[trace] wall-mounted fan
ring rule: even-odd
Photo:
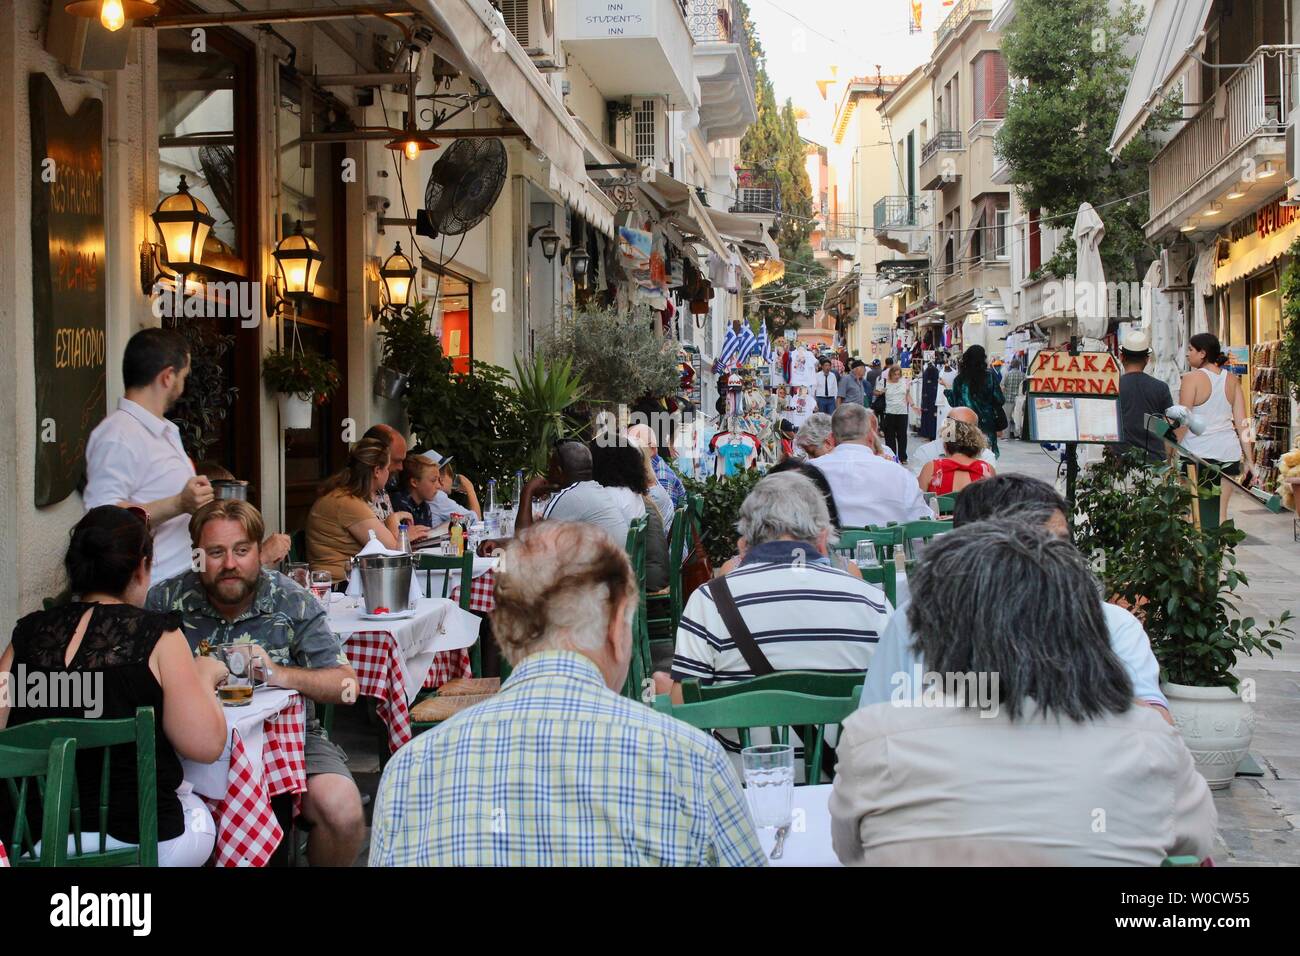
[[[507,170],[507,155],[502,141],[496,138],[470,139],[462,138],[454,141],[432,167],[425,194],[425,208],[417,213],[417,234],[432,238],[442,235],[457,235],[468,231],[484,219],[499,196],[505,182]]]

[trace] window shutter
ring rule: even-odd
[[[1006,107],[1006,94],[1008,82],[1008,75],[1005,60],[1001,53],[996,51],[989,54],[988,58],[989,72],[986,87],[989,92],[988,109],[987,115],[991,118],[1004,118]]]
[[[975,59],[973,73],[973,116],[976,121],[986,118],[986,69],[987,53],[979,53]]]
[[[507,27],[522,47],[526,48],[530,45],[529,38],[529,0],[500,0],[499,6]]]

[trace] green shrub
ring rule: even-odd
[[[737,554],[736,543],[739,533],[736,526],[741,506],[750,491],[762,476],[757,469],[749,469],[728,477],[711,476],[702,481],[688,477],[683,478],[687,491],[703,499],[703,513],[701,533],[703,544],[712,564],[715,569]]]

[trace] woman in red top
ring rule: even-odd
[[[960,491],[971,483],[994,475],[994,468],[979,457],[988,445],[978,425],[950,418],[944,422],[941,434],[944,445],[944,456],[926,464],[918,475],[918,482],[922,490],[944,495]]]

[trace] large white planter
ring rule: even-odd
[[[280,393],[278,397],[280,416],[282,427],[286,429],[304,429],[311,427],[312,415],[312,403],[295,395]]]
[[[1193,757],[1196,768],[1206,779],[1211,789],[1222,789],[1229,786],[1249,749],[1256,720],[1252,706],[1227,687],[1197,687],[1164,682],[1162,687],[1169,702],[1171,714]]]

